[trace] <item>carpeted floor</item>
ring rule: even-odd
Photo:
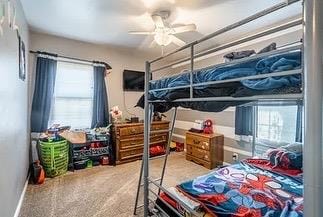
[[[141,161],[138,161],[130,163],[116,166],[117,167],[101,166],[89,169],[80,170],[73,173],[70,172],[63,176],[51,179],[47,179],[43,185],[29,185],[25,197],[20,213],[20,217],[98,217],[126,217],[133,216],[133,209],[138,180]],[[174,186],[179,183],[188,179],[207,173],[209,170],[196,164],[185,160],[185,153],[172,153],[169,158],[166,171],[165,182],[165,186]],[[150,176],[157,178],[160,175],[163,159],[156,159],[151,164]],[[142,216],[139,211],[138,216]]]

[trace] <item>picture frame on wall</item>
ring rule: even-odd
[[[22,39],[17,30],[17,34],[19,46],[19,80],[20,78],[23,82],[26,78],[26,63],[25,44]]]

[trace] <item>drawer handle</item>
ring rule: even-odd
[[[131,133],[135,133],[137,131],[135,129],[131,129]]]
[[[137,143],[134,142],[130,143],[130,145],[137,145],[135,144]]]
[[[196,140],[193,140],[193,143],[196,144],[200,144],[200,141]]]
[[[203,142],[201,148],[203,149],[207,149],[205,148],[209,147],[209,143],[205,142]]]
[[[206,154],[204,158],[207,159],[208,159],[208,156]]]

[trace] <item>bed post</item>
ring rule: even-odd
[[[148,100],[149,100],[149,82],[151,77],[150,68],[150,63],[146,60],[145,67],[145,92],[144,99],[145,97],[144,112],[144,147],[143,160],[144,166],[143,170],[144,178],[144,217],[147,217],[149,214],[149,183],[148,179],[149,175],[149,143],[150,137],[149,139],[150,133],[150,122],[151,116],[150,111],[151,113],[151,107]]]
[[[194,62],[194,45],[193,43],[190,47],[190,98],[192,99],[194,97],[193,88],[193,78]]]
[[[304,0],[304,22],[305,26],[304,31],[304,62],[305,84],[305,122],[304,153],[303,163],[304,175],[304,216],[309,217],[318,217],[322,216],[323,210],[323,188],[322,184],[323,176],[323,164],[322,153],[323,149],[322,128],[322,113],[323,81],[323,64],[322,66],[323,52],[323,0]]]

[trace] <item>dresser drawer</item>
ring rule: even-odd
[[[119,157],[120,155],[120,160],[123,160],[131,158],[138,157],[142,156],[143,152],[143,147],[140,148],[128,150],[120,150]]]
[[[211,161],[211,159],[210,152],[208,150],[204,150],[188,144],[187,147],[187,154],[188,154],[197,158],[207,161]]]
[[[168,123],[164,123],[162,124],[153,124],[151,128],[152,131],[157,130],[168,130],[169,128],[169,124]]]
[[[131,148],[142,147],[144,143],[144,139],[142,138],[136,138],[134,139],[128,139],[120,140],[119,143],[120,149],[127,149]]]
[[[152,135],[150,139],[150,142],[153,143],[163,143],[167,142],[167,136],[168,138],[167,134],[160,134],[156,135]]]
[[[187,154],[186,156],[186,160],[192,161],[209,169],[213,169],[215,167],[213,167],[211,162],[210,161],[206,161]]]
[[[206,150],[210,150],[210,139],[208,138],[195,136],[193,135],[187,134],[186,137],[186,144],[190,145]]]
[[[128,127],[120,128],[119,131],[120,136],[127,136],[131,135],[142,134],[144,131],[144,127],[142,126],[131,126],[133,127]]]
[[[119,141],[119,145],[120,149],[127,149],[143,147],[144,143],[144,138],[142,137],[136,137],[138,138],[124,139],[120,139]],[[150,139],[150,143],[165,143],[167,140],[167,135],[165,134],[160,134],[156,136],[152,136]]]

